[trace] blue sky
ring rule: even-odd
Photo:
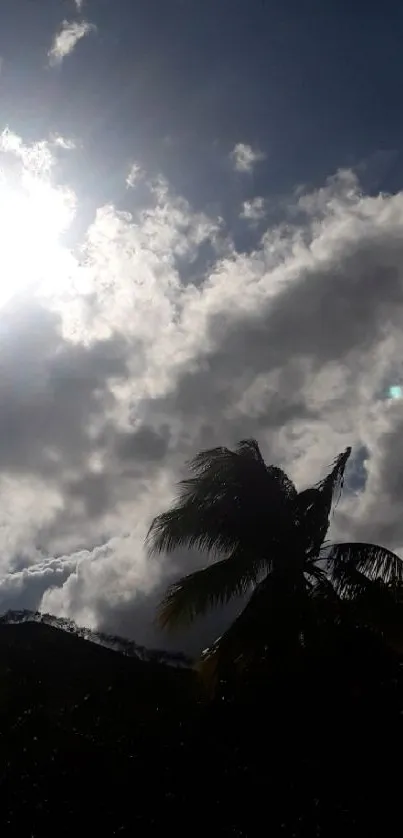
[[[149,171],[162,171],[183,195],[200,205],[230,203],[237,186],[227,184],[222,160],[237,138],[266,150],[267,161],[259,170],[259,185],[275,194],[290,190],[300,183],[318,184],[337,168],[368,165],[375,154],[374,171],[368,175],[373,189],[400,186],[402,174],[401,151],[403,120],[398,105],[402,87],[401,46],[403,12],[398,2],[350,4],[342,10],[335,2],[277,2],[254,0],[86,0],[80,15],[74,13],[74,0],[25,0],[9,6],[2,32],[2,117],[27,139],[40,139],[50,130],[76,134],[86,142],[83,152],[85,168],[80,163],[76,177],[92,195],[112,195],[119,186],[121,169],[134,154]],[[45,58],[50,41],[62,19],[90,19],[98,28],[98,35],[84,40],[56,72],[49,72]]]
[[[283,465],[301,487],[317,480],[339,451],[353,445],[348,489],[332,523],[335,537],[372,540],[403,551],[403,490],[402,401],[388,396],[402,385],[403,265],[403,117],[401,112],[403,9],[399,2],[353,3],[250,0],[20,0],[3,11],[0,38],[0,276],[0,608],[41,608],[108,631],[122,631],[142,643],[165,645],[151,625],[155,602],[168,579],[201,563],[197,555],[150,563],[143,551],[144,534],[153,515],[169,503],[186,459],[200,449],[256,435],[267,460]],[[218,624],[209,622],[188,641],[197,647]]]

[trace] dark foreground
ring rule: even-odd
[[[259,678],[235,697],[232,690],[212,704],[204,702],[194,673],[124,656],[44,624],[0,625],[0,818],[1,836],[125,835],[310,836],[396,835],[401,833],[403,680],[399,662],[371,647],[357,657],[347,647],[274,684]]]

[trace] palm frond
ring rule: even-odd
[[[307,556],[314,555],[322,544],[328,528],[328,521],[327,506],[324,507],[323,500],[320,490],[315,487],[311,487],[297,494],[293,504],[293,526],[292,533],[294,541],[293,550]]]
[[[160,625],[165,628],[172,628],[185,624],[191,623],[195,617],[220,604],[226,604],[232,597],[240,597],[259,581],[262,571],[270,569],[270,562],[265,558],[251,558],[248,553],[238,549],[233,555],[188,575],[171,585],[160,605],[157,618]]]
[[[355,567],[351,565],[334,564],[329,571],[329,579],[335,591],[339,597],[355,600],[363,596],[367,593],[368,587],[375,583]]]
[[[400,585],[403,581],[403,562],[401,558],[386,548],[377,545],[357,542],[358,543],[340,543],[331,545],[330,550],[326,558],[326,565],[329,576],[338,591],[341,595],[347,595],[362,589],[366,586],[366,580],[373,581],[380,578],[385,584]]]
[[[180,482],[180,492],[172,508],[156,517],[151,524],[146,540],[150,554],[163,551],[170,552],[181,546],[227,555],[239,547],[248,545],[249,552],[254,553],[268,533],[268,518],[278,523],[280,511],[284,511],[288,501],[296,496],[296,489],[282,469],[265,465],[256,440],[242,440],[234,451],[221,447],[200,452],[188,465],[193,476]]]
[[[337,492],[341,493],[344,483],[344,475],[347,463],[352,451],[350,445],[345,451],[337,456],[329,473],[323,480],[318,483],[316,487],[321,492],[328,502],[329,512],[336,493]]]
[[[294,524],[295,550],[299,550],[309,556],[314,556],[318,555],[327,534],[332,503],[336,492],[342,488],[345,468],[352,449],[349,447],[335,459],[331,472],[322,480],[314,486],[299,493],[293,501],[294,513]]]
[[[303,570],[306,578],[312,583],[312,587],[318,589],[322,583],[325,584],[328,580],[325,568],[319,566],[313,561],[309,561],[304,563]]]
[[[300,642],[300,628],[307,610],[308,596],[305,581],[301,575],[291,580],[274,572],[267,575],[256,587],[244,609],[222,636],[203,655],[199,667],[203,680],[208,683],[212,675],[216,678],[224,677],[231,671],[242,671],[257,662],[270,659],[272,665],[285,666]]]
[[[295,497],[297,493],[294,484],[283,470],[277,466],[270,465],[266,465],[260,451],[258,443],[255,439],[246,439],[240,441],[237,446],[237,453],[241,455],[246,455],[254,459],[259,465],[265,469],[267,473],[274,482],[276,486],[281,488],[282,492],[287,499],[291,499]]]
[[[315,579],[314,583],[309,591],[309,595],[312,600],[320,600],[326,607],[330,604],[337,605],[340,601],[339,597],[331,581],[326,574],[326,571],[318,568],[319,572]]]
[[[342,597],[341,601],[350,621],[350,625],[365,631],[378,638],[401,655],[403,640],[403,609],[401,603],[396,599],[393,585],[386,584],[379,578],[372,580],[359,571],[355,570],[351,577],[346,575],[343,580]]]

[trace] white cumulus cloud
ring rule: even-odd
[[[64,20],[59,30],[55,35],[53,42],[48,54],[51,65],[59,64],[70,54],[71,54],[80,40],[81,40],[92,32],[97,31],[95,25],[86,21],[70,21]]]
[[[265,159],[265,154],[258,149],[255,149],[250,145],[243,143],[237,143],[230,154],[230,159],[235,170],[241,173],[251,173],[256,165],[258,163]]]
[[[126,182],[127,187],[132,188],[136,185],[140,178],[142,173],[141,167],[137,162],[133,162],[130,167],[127,175]]]
[[[242,218],[249,221],[257,221],[265,217],[265,201],[260,195],[250,200],[243,202],[242,209],[240,216]]]

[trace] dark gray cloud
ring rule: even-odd
[[[90,517],[99,518],[108,508],[113,501],[110,490],[108,476],[104,474],[89,474],[78,480],[65,484],[65,490],[67,495],[82,502],[86,514]]]
[[[75,344],[62,338],[60,315],[48,310],[34,300],[16,299],[0,312],[0,469],[4,470],[60,476],[64,468],[81,467],[92,446],[88,431],[93,417],[97,417],[114,400],[108,386],[111,379],[127,377],[125,340],[118,336],[89,345]]]
[[[155,460],[162,460],[166,454],[169,443],[169,435],[170,429],[167,423],[158,432],[149,427],[141,427],[136,431],[116,434],[116,448],[117,456],[125,463],[129,463],[132,461],[146,461],[151,463]]]

